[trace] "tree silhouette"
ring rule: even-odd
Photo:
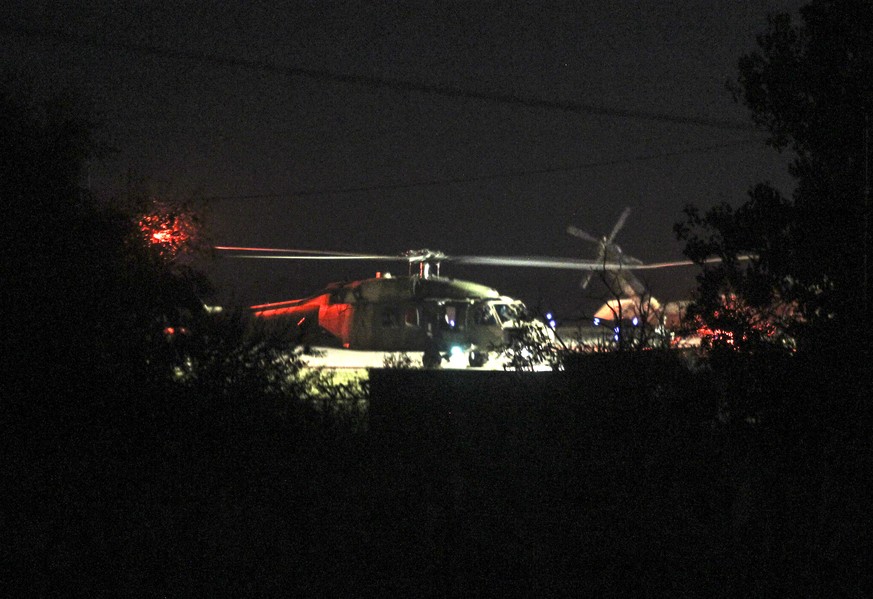
[[[711,314],[725,295],[740,294],[754,309],[769,312],[788,305],[796,317],[791,324],[801,350],[808,341],[815,347],[869,339],[870,301],[868,141],[873,99],[873,5],[863,0],[816,0],[801,9],[799,24],[784,14],[770,16],[766,31],[758,37],[758,49],[739,60],[739,75],[731,90],[749,109],[754,122],[769,133],[768,144],[778,150],[792,151],[794,158],[789,170],[798,183],[790,199],[765,182],[752,188],[747,201],[736,210],[723,203],[702,215],[694,208],[687,209],[685,221],[675,227],[679,238],[686,241],[686,253],[697,261],[710,254],[724,257],[724,265],[712,268],[702,275],[698,314]],[[748,268],[735,261],[742,253],[755,255]]]
[[[18,79],[6,78],[0,88],[0,198],[6,208],[3,232],[4,354],[5,374],[0,419],[5,450],[0,472],[11,510],[2,530],[9,543],[4,584],[27,584],[34,595],[154,594],[165,588],[229,588],[234,582],[220,560],[203,558],[204,538],[217,547],[224,542],[258,552],[264,536],[276,539],[282,529],[296,530],[303,505],[320,505],[325,496],[311,474],[331,460],[340,463],[352,453],[345,448],[365,426],[365,397],[360,385],[336,382],[316,371],[302,372],[300,356],[289,339],[255,329],[240,314],[207,315],[199,298],[202,281],[186,259],[196,219],[184,210],[145,200],[128,212],[99,204],[80,185],[87,161],[95,156],[94,128],[77,104],[67,99],[35,100]],[[238,503],[260,514],[233,528]],[[221,558],[246,564],[251,554],[234,550]],[[288,559],[308,541],[304,538],[281,555]],[[177,325],[184,314],[189,334],[180,334]],[[278,566],[265,554],[260,569]]]

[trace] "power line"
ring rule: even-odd
[[[629,158],[592,162],[566,167],[553,167],[540,169],[513,171],[497,174],[468,177],[461,177],[347,187],[307,189],[276,193],[200,196],[193,198],[206,201],[274,199],[323,195],[335,195],[382,191],[398,190],[423,187],[430,187],[481,182],[517,177],[568,172],[600,167],[634,163],[691,154],[712,152],[727,148],[760,143],[760,140],[747,139],[654,154],[641,155]]]
[[[0,33],[114,51],[124,51],[136,54],[196,62],[223,67],[233,67],[305,78],[317,81],[347,84],[365,87],[405,92],[415,92],[451,98],[478,100],[496,103],[554,110],[589,116],[599,116],[703,127],[726,130],[755,131],[754,127],[746,122],[686,116],[654,111],[629,110],[594,104],[522,96],[514,94],[474,90],[448,85],[436,85],[415,81],[341,73],[320,69],[312,69],[280,65],[274,62],[175,49],[151,45],[109,40],[95,36],[75,34],[61,31],[12,26],[0,24]]]

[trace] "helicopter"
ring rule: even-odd
[[[523,303],[483,284],[439,276],[440,263],[450,258],[442,253],[428,250],[408,251],[398,256],[356,254],[333,252],[218,246],[217,249],[236,257],[311,260],[362,260],[403,261],[409,264],[409,273],[401,277],[379,272],[372,278],[330,284],[320,291],[305,298],[250,306],[251,313],[257,318],[278,319],[290,326],[302,344],[338,346],[346,349],[389,352],[424,352],[426,365],[434,365],[451,353],[466,352],[471,366],[481,366],[486,360],[489,352],[503,346],[524,327],[534,327],[547,336],[549,331],[541,321],[531,319]]]
[[[614,271],[604,271],[601,275],[601,279],[611,298],[604,303],[594,314],[592,319],[594,323],[612,320],[641,320],[651,321],[664,313],[669,306],[671,313],[675,311],[673,305],[663,306],[650,292],[645,285],[634,273],[632,267]],[[596,261],[603,263],[622,263],[630,266],[643,264],[641,260],[626,254],[614,240],[630,214],[630,208],[625,208],[608,235],[597,237],[573,225],[569,225],[566,230],[569,235],[597,245]],[[579,286],[583,292],[589,286],[595,271],[588,271],[582,279]]]
[[[630,208],[625,208],[608,235],[597,237],[571,224],[565,229],[569,235],[597,245],[597,261],[606,264],[625,264],[625,268],[602,271],[601,279],[610,297],[593,315],[589,324],[596,328],[606,326],[609,332],[605,337],[618,341],[629,332],[631,338],[646,338],[653,332],[660,336],[669,333],[670,339],[680,328],[691,299],[661,303],[635,273],[643,265],[642,261],[626,254],[614,240],[630,214]],[[588,271],[580,282],[580,289],[585,290],[591,281],[595,271]],[[742,262],[752,260],[752,255],[738,255],[735,260]],[[715,257],[704,260],[704,265],[721,262],[720,258]],[[676,340],[682,343],[690,343],[683,332],[683,338]],[[638,327],[648,327],[647,331],[631,332]],[[602,334],[594,333],[588,337],[603,338]],[[681,266],[689,263],[681,261],[670,265]]]
[[[390,352],[423,352],[425,366],[438,365],[441,359],[458,352],[466,353],[470,366],[482,366],[492,354],[526,333],[548,343],[555,340],[553,327],[532,315],[522,301],[500,294],[497,290],[478,283],[440,276],[440,268],[444,261],[462,265],[560,269],[586,272],[585,284],[596,271],[633,286],[625,271],[667,268],[694,264],[688,260],[647,264],[623,255],[612,242],[627,216],[626,210],[610,235],[603,239],[602,254],[595,260],[533,256],[452,256],[426,249],[410,250],[397,255],[385,255],[313,250],[226,246],[215,246],[217,250],[233,258],[303,260],[345,260],[407,263],[408,273],[402,277],[379,272],[372,278],[330,284],[320,291],[305,298],[255,305],[249,307],[254,317],[277,320],[290,327],[302,344],[331,345],[345,349]]]

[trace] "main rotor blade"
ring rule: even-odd
[[[561,270],[617,271],[624,270],[649,270],[687,266],[692,266],[699,263],[689,260],[685,260],[665,262],[631,264],[615,262],[601,262],[589,260],[532,256],[450,256],[446,258],[454,263],[466,265],[519,267],[536,268],[549,268]],[[703,263],[707,264],[722,262],[719,257],[705,259]],[[750,256],[741,256],[737,259],[741,261],[750,259]]]
[[[607,238],[607,244],[611,244],[620,230],[623,226],[629,215],[631,210],[628,206],[622,213],[619,218],[610,234]]]
[[[252,247],[226,246],[214,246],[214,249],[222,251],[262,253],[278,253],[291,254],[310,255],[333,256],[345,256],[350,257],[365,256],[370,254],[364,254],[345,252],[331,251],[309,250],[296,249],[274,248]]]
[[[622,266],[628,270],[645,270],[665,268],[670,268],[695,265],[699,263],[691,260],[682,260],[680,261],[653,263],[625,264]],[[713,257],[702,260],[701,264],[714,264],[724,262],[720,257]],[[736,258],[737,261],[744,262],[754,258],[750,255],[741,255]]]
[[[691,260],[645,264],[631,264],[585,260],[542,257],[468,256],[447,256],[446,260],[462,265],[546,268],[562,270],[578,270],[595,272],[599,271],[642,270],[688,266],[697,264]],[[384,255],[287,255],[265,254],[235,254],[229,258],[248,259],[301,260],[332,261],[386,261],[409,262],[408,257]],[[705,260],[705,263],[721,262],[717,257]]]
[[[410,262],[406,256],[388,255],[364,254],[345,252],[276,248],[244,247],[232,246],[214,246],[214,249],[229,252],[242,252],[232,254],[228,257],[236,258],[259,259],[322,260],[388,260]]]
[[[254,254],[235,254],[228,256],[228,258],[247,259],[263,259],[296,260],[349,261],[392,261],[409,262],[409,258],[398,256],[374,255],[296,255]]]
[[[642,263],[636,259],[605,262],[602,255],[596,260],[533,256],[440,256],[438,261],[449,261],[459,264],[485,266],[499,266],[591,271],[645,270],[696,265],[694,261],[688,260],[654,263]],[[250,259],[319,260],[342,260],[389,261],[415,263],[417,256],[367,254],[313,250],[224,246],[215,246],[216,250],[241,253],[232,253],[227,257]],[[722,262],[719,257],[705,259],[702,264],[708,264]],[[751,256],[737,256],[738,261],[750,260]]]
[[[592,271],[617,270],[626,266],[618,263],[606,263],[589,260],[528,256],[456,256],[449,258],[452,262],[467,265],[490,266],[522,267],[533,268],[547,268],[569,270],[588,270]]]
[[[600,240],[596,238],[592,235],[572,225],[567,227],[567,233],[578,238],[591,242],[596,243],[600,243]]]

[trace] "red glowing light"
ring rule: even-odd
[[[152,212],[140,216],[137,224],[146,241],[157,248],[163,258],[174,259],[181,253],[190,251],[197,229],[196,219],[186,210],[175,210],[156,201],[152,207]]]
[[[712,311],[710,319],[705,319],[698,315],[695,319],[699,338],[707,345],[711,347],[718,345],[735,349],[755,341],[777,342],[784,334],[786,321],[793,316],[793,308],[789,305],[783,305],[768,311],[750,305],[735,294],[730,294],[722,297],[721,305]]]
[[[165,230],[160,230],[152,232],[151,239],[152,243],[159,244],[167,244],[172,242],[173,238],[172,232]]]

